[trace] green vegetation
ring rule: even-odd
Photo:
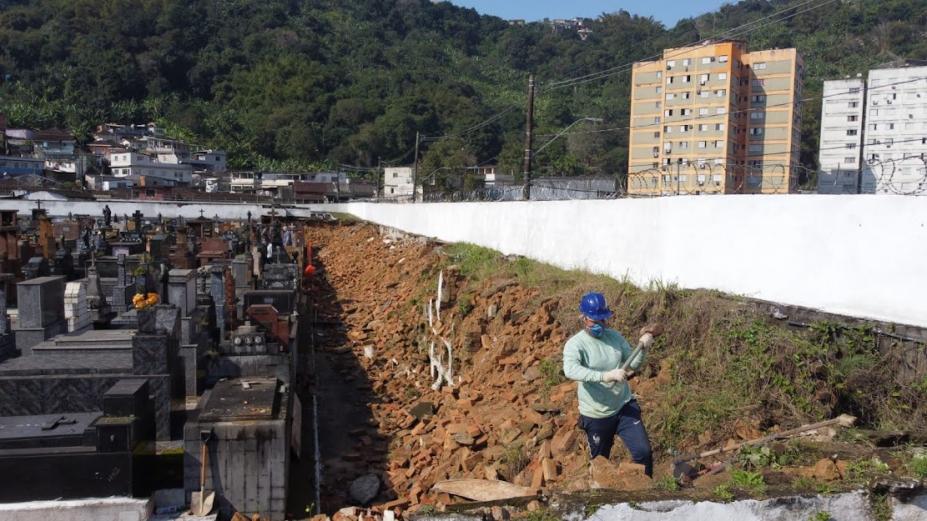
[[[540,361],[539,367],[543,380],[544,389],[549,391],[549,389],[565,381],[565,378],[561,371],[563,361],[550,358],[546,358]]]
[[[472,295],[468,294],[463,294],[458,297],[457,302],[458,311],[461,318],[466,317],[472,310],[474,306],[473,304]]]
[[[870,508],[873,519],[877,521],[888,521],[892,519],[893,515],[893,511],[889,494],[882,492],[872,492],[869,496]]]
[[[830,513],[824,511],[820,511],[811,516],[810,521],[832,521],[833,519]]]
[[[679,490],[680,486],[677,480],[671,475],[666,475],[662,477],[655,480],[654,486],[658,489],[663,490],[669,492],[675,492]]]
[[[91,0],[0,0],[0,108],[14,125],[68,128],[84,139],[98,122],[161,123],[171,135],[229,151],[232,168],[294,169],[352,164],[374,167],[379,161],[409,163],[416,134],[452,137],[424,142],[422,172],[433,173],[438,186],[473,186],[474,178],[462,166],[499,161],[503,171],[520,171],[526,74],[535,72],[542,86],[552,81],[609,69],[758,20],[800,0],[748,0],[693,19],[681,20],[674,28],[621,11],[590,22],[591,35],[585,41],[572,31],[555,31],[540,22],[519,26],[444,2],[405,0],[214,2],[202,0],[103,1]],[[921,37],[927,14],[920,0],[862,0],[838,3],[759,28],[745,35],[750,49],[797,47],[805,58],[805,87],[802,132],[802,164],[815,168],[822,80],[866,71],[871,66],[900,58],[927,59],[927,40]],[[630,79],[626,71],[572,87],[544,91],[537,101],[537,135],[545,140],[581,117],[601,117],[607,129],[628,126]],[[537,157],[540,173],[616,175],[620,180],[627,166],[627,131],[594,133],[575,132],[556,141]],[[484,126],[476,125],[503,111],[508,111]]]
[[[548,509],[541,509],[533,512],[529,512],[525,515],[517,519],[524,521],[558,521],[560,518]]]
[[[528,466],[530,462],[530,457],[524,447],[519,443],[514,443],[506,447],[500,461],[504,466],[505,475],[508,479],[512,479]]]
[[[887,473],[890,469],[889,465],[883,462],[878,457],[874,456],[871,458],[850,462],[847,466],[847,473],[851,479],[860,480],[866,480],[878,475]]]
[[[766,490],[766,483],[761,473],[739,470],[735,470],[731,472],[730,488],[740,490],[755,495],[762,495]]]
[[[732,501],[735,497],[731,489],[730,483],[724,483],[717,486],[714,490],[714,494],[717,499],[723,502],[728,502]]]
[[[915,477],[922,480],[927,478],[927,453],[920,452],[913,455],[911,460],[908,465],[908,468]]]

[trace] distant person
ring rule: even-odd
[[[582,317],[583,329],[566,342],[563,355],[563,371],[568,378],[578,382],[578,397],[580,416],[580,425],[587,435],[591,459],[601,456],[608,458],[616,435],[620,437],[629,451],[634,462],[643,465],[648,476],[652,477],[653,469],[652,449],[642,420],[640,407],[632,394],[627,379],[631,371],[636,371],[642,366],[646,356],[643,350],[631,360],[627,370],[622,368],[634,350],[621,334],[607,326],[608,321],[613,315],[603,294],[591,292],[581,298],[579,307]],[[660,326],[649,326],[640,331],[646,348],[661,331]]]

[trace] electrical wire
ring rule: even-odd
[[[818,4],[757,26],[751,27],[764,20],[778,16],[787,11],[799,8],[820,0],[808,0],[798,5],[785,8],[773,14],[723,32],[712,37],[698,40],[690,44],[677,48],[676,54],[669,54],[665,52],[598,72],[567,79],[555,81],[545,85],[540,89],[542,93],[587,83],[626,72],[632,69],[635,63],[653,60],[660,58],[669,59],[686,54],[691,47],[710,41],[720,39],[733,39],[739,36],[744,36],[764,27],[793,18],[797,16],[839,1],[840,0],[825,0]]]

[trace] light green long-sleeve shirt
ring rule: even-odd
[[[599,339],[593,337],[584,330],[571,337],[565,345],[563,356],[563,370],[567,378],[578,382],[579,411],[581,415],[591,418],[605,418],[615,414],[633,398],[628,382],[603,382],[602,378],[605,372],[620,367],[631,354],[633,349],[620,333],[607,327]],[[637,371],[644,362],[645,354],[643,350],[630,364],[629,369]]]

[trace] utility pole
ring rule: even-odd
[[[523,168],[524,196],[525,200],[530,200],[530,195],[532,167],[533,129],[533,116],[534,108],[535,86],[534,75],[530,73],[528,83],[527,117],[526,126],[525,146]]]
[[[380,156],[378,156],[378,164],[376,173],[375,184],[375,195],[378,202],[380,198],[381,185],[384,175],[382,171],[382,161]]]
[[[420,134],[418,130],[416,133],[414,155],[414,160],[412,182],[413,187],[412,202],[416,202],[417,198],[418,171],[419,155]]]

